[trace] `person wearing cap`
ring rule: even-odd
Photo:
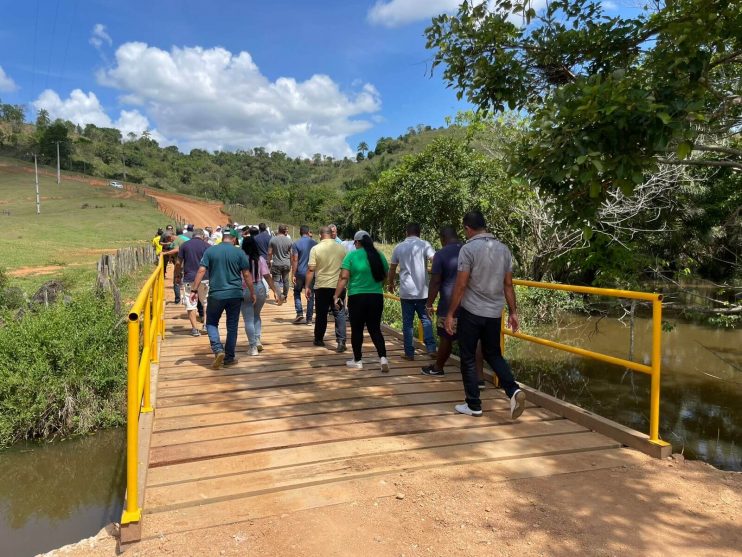
[[[361,230],[354,235],[354,241],[357,249],[347,254],[344,258],[334,297],[335,307],[341,307],[341,294],[348,287],[348,306],[351,325],[351,341],[353,352],[353,359],[347,361],[346,366],[351,369],[363,369],[362,351],[364,326],[368,331],[380,359],[381,372],[389,372],[389,367],[384,338],[380,328],[384,305],[383,287],[389,269],[389,265],[384,255],[376,249],[368,232]]]
[[[449,336],[457,332],[460,351],[461,372],[465,394],[465,403],[455,406],[455,411],[470,416],[482,416],[482,410],[478,375],[475,362],[477,343],[481,342],[483,356],[498,377],[500,385],[510,400],[511,419],[517,419],[525,410],[526,396],[515,380],[510,367],[502,355],[501,338],[501,318],[506,303],[509,310],[508,325],[515,333],[519,327],[516,304],[516,298],[512,280],[512,257],[509,249],[486,230],[486,222],[481,212],[473,211],[464,216],[463,223],[468,241],[459,251],[457,277],[446,317],[445,328]]]
[[[312,284],[314,289],[315,313],[314,346],[325,346],[324,338],[327,326],[328,313],[332,312],[335,323],[336,353],[346,352],[346,313],[332,302],[344,258],[346,254],[345,250],[332,239],[329,226],[324,226],[319,229],[320,237],[320,242],[310,250],[305,281],[305,295],[309,300],[312,293]],[[341,292],[340,299],[344,300],[345,293]]]
[[[206,328],[214,358],[211,368],[215,369],[236,364],[235,352],[237,340],[240,311],[243,300],[243,283],[248,290],[250,299],[255,303],[256,297],[248,259],[243,250],[234,248],[240,233],[232,229],[223,235],[223,242],[206,250],[203,255],[194,281],[191,286],[191,303],[196,304],[199,287],[207,272],[209,273],[209,288],[206,311]],[[226,312],[227,343],[222,344],[218,328],[221,315]]]
[[[416,313],[423,327],[424,341],[428,354],[432,359],[436,359],[437,355],[436,341],[433,330],[432,321],[425,308],[428,295],[427,262],[433,259],[435,252],[430,243],[420,238],[420,226],[416,223],[409,223],[406,228],[406,239],[395,247],[392,254],[387,284],[387,288],[390,293],[394,293],[397,270],[399,266],[399,295],[401,303],[403,338],[405,355],[403,357],[407,360],[414,360],[415,347],[414,340],[414,318]]]

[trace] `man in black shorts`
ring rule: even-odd
[[[440,295],[437,311],[437,330],[439,338],[439,345],[435,363],[422,368],[420,373],[431,376],[444,376],[444,367],[452,352],[453,343],[457,340],[456,334],[449,334],[444,327],[444,320],[448,310],[457,275],[458,261],[459,252],[463,244],[452,226],[444,226],[440,232],[440,240],[443,248],[435,254],[433,259],[429,292],[426,308],[432,319],[434,299]],[[483,371],[483,362],[481,349],[477,349],[476,363],[480,379],[480,389],[484,388]]]

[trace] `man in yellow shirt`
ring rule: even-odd
[[[163,233],[163,229],[159,228],[157,231],[157,235],[153,238],[151,242],[156,251],[156,254],[159,256],[162,252],[162,246],[160,243],[160,239]]]
[[[308,300],[314,280],[315,317],[314,340],[314,346],[324,346],[324,336],[326,331],[328,311],[332,311],[335,321],[335,333],[337,344],[336,352],[341,353],[346,351],[346,317],[344,308],[337,309],[333,302],[333,298],[343,260],[346,254],[345,248],[331,237],[331,231],[328,226],[324,226],[319,229],[321,241],[311,249],[306,277],[306,295]],[[340,297],[344,301],[345,293]]]

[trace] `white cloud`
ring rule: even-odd
[[[105,25],[98,23],[94,25],[92,33],[89,42],[92,45],[97,49],[100,50],[105,42],[108,46],[112,46],[112,40],[109,34],[107,33]]]
[[[117,48],[113,67],[99,72],[98,79],[101,84],[117,88],[123,92],[122,102],[141,106],[165,136],[176,138],[184,150],[194,147],[223,150],[263,146],[270,150],[281,150],[293,156],[310,156],[317,151],[339,157],[355,154],[346,141],[348,136],[367,130],[373,124],[357,116],[377,112],[381,105],[379,92],[370,84],[356,85],[352,93],[346,93],[327,75],[317,74],[304,81],[285,76],[271,81],[263,75],[247,51],[234,54],[222,48],[174,47],[167,51],[139,42],[129,42]]]
[[[618,8],[617,4],[613,1],[609,0],[605,0],[601,3],[603,8],[610,11],[614,11]]]
[[[378,0],[368,11],[368,19],[371,23],[388,27],[398,27],[415,21],[428,20],[440,14],[456,12],[461,0]]]
[[[12,78],[5,73],[4,69],[0,65],[0,92],[11,92],[16,91],[18,87]]]
[[[119,129],[125,138],[130,131],[139,137],[143,131],[150,129],[150,121],[137,110],[122,110],[117,120],[113,121],[103,109],[98,98],[93,92],[85,93],[79,89],[73,90],[68,99],[62,99],[54,90],[46,89],[32,104],[37,110],[44,109],[48,111],[52,120],[59,118],[64,120],[68,120],[83,127],[87,124],[93,124],[99,127],[111,127]],[[153,139],[162,144],[171,143],[156,130],[150,130]]]

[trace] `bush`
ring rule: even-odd
[[[586,311],[585,305],[582,296],[563,291],[519,286],[515,286],[519,314],[521,318],[521,326],[554,323],[565,312],[582,312]]]
[[[6,447],[21,439],[79,434],[86,433],[100,427],[119,425],[124,423],[126,331],[114,309],[112,300],[84,292],[69,303],[56,303],[27,314],[22,319],[9,321],[0,328],[0,441],[0,447]]]

